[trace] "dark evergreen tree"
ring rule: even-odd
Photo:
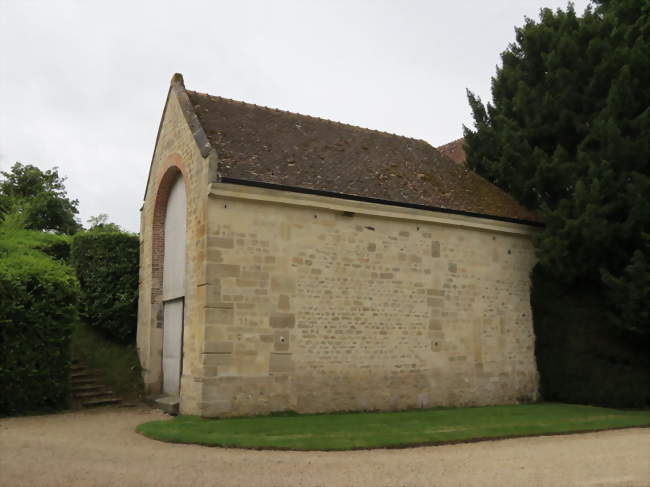
[[[50,170],[43,171],[32,165],[24,165],[17,162],[12,167],[10,171],[0,173],[3,177],[0,181],[0,221],[13,212],[27,229],[73,234],[82,228],[76,217],[78,210],[78,201],[69,199],[64,184],[65,178],[59,176],[57,168]]]
[[[557,277],[577,285],[582,281],[599,282],[609,297],[614,321],[627,330],[646,335],[650,332],[647,309],[650,292],[650,249],[643,237],[650,231],[650,0],[598,0],[579,17],[570,3],[565,11],[541,9],[539,22],[527,18],[523,27],[517,28],[515,40],[501,56],[502,63],[492,81],[492,102],[485,105],[473,93],[467,92],[476,128],[464,128],[468,166],[501,187],[537,213],[546,226],[536,242],[540,263]]]

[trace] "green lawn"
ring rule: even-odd
[[[170,420],[154,421],[139,425],[136,430],[148,437],[163,441],[227,447],[287,449],[296,450],[341,450],[392,447],[494,438],[561,433],[650,425],[650,410],[633,411],[554,403],[500,406],[469,408],[441,408],[379,413],[346,413],[303,415],[265,416],[216,419],[205,419],[193,416],[179,416]]]

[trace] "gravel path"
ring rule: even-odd
[[[532,438],[408,449],[343,452],[289,452],[253,451],[170,444],[150,440],[134,432],[136,424],[165,417],[162,413],[147,409],[107,408],[53,415],[0,419],[0,486],[299,486],[425,486],[430,487],[519,486],[650,486],[650,430],[642,428],[576,435]]]

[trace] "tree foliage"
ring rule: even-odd
[[[598,282],[606,290],[616,324],[634,332],[648,335],[647,300],[650,290],[650,248],[642,236],[650,232],[650,38],[650,0],[600,0],[578,17],[571,3],[565,11],[541,9],[539,21],[527,19],[523,27],[517,28],[515,40],[501,56],[502,63],[492,81],[492,102],[485,105],[473,93],[467,92],[476,128],[464,128],[468,166],[507,191],[528,207],[535,210],[546,226],[536,242],[540,264],[567,283]]]
[[[565,282],[547,274],[544,268],[536,265],[532,274],[531,300],[535,335],[535,355],[540,375],[540,392],[545,401],[551,401],[625,408],[650,408],[650,356],[647,350],[647,343],[624,329],[613,326],[607,310],[603,286],[597,282],[582,282],[580,286]],[[631,309],[631,313],[643,310]]]
[[[10,220],[19,222],[18,226],[23,226],[28,229],[72,234],[82,228],[76,218],[78,211],[78,201],[69,199],[65,187],[65,179],[59,175],[58,168],[44,171],[30,164],[24,165],[17,162],[12,167],[10,171],[0,173],[2,177],[0,181],[0,220]]]
[[[117,224],[108,221],[109,217],[107,213],[101,213],[96,216],[91,216],[87,221],[89,226],[88,231],[97,232],[122,232],[122,230]]]

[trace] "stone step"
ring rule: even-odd
[[[101,375],[101,372],[96,370],[83,368],[75,371],[70,372],[70,378],[72,379],[79,378],[83,378],[91,376],[95,377]]]
[[[77,392],[73,394],[77,398],[93,398],[97,397],[97,398],[105,396],[113,396],[113,391],[107,388],[103,388],[95,391],[91,391]]]
[[[114,396],[106,396],[108,397],[82,401],[82,405],[85,407],[93,407],[105,405],[116,404],[120,403],[121,401],[120,399]]]
[[[70,390],[74,393],[90,391],[101,390],[105,389],[106,387],[105,385],[98,382],[89,383],[73,384]]]
[[[89,373],[79,374],[70,377],[71,380],[82,380],[91,378],[96,379],[100,379],[101,375],[94,373],[93,373],[87,372]]]
[[[179,410],[179,397],[174,395],[175,396],[162,396],[157,398],[153,398],[153,402],[154,406],[171,415],[177,415]]]
[[[115,396],[114,392],[103,383],[102,375],[100,371],[86,367],[81,361],[73,360],[69,377],[71,389],[71,395],[77,403],[84,407],[92,407],[106,405],[117,404],[121,402],[120,398]]]
[[[87,377],[73,378],[70,382],[73,387],[80,385],[90,385],[101,384],[101,382],[98,377],[91,376],[93,377],[89,376]]]

